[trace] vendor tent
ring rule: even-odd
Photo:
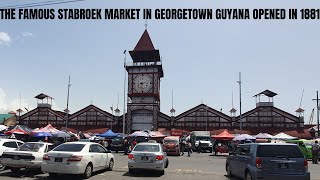
[[[24,131],[20,129],[13,129],[9,131],[6,131],[5,134],[8,135],[15,134],[28,135],[28,132]]]
[[[150,137],[150,136],[147,132],[141,131],[136,131],[128,136],[133,137]]]
[[[52,137],[60,138],[58,137],[65,138],[70,138],[71,137],[68,133],[61,131],[57,131],[59,132],[50,133],[52,134]]]
[[[254,137],[258,139],[272,139],[273,137],[273,136],[267,133],[260,133],[254,136]]]
[[[13,130],[20,130],[26,133],[23,134],[30,134],[33,130],[30,128],[24,125],[17,125],[13,126],[7,129],[10,131]]]
[[[235,141],[242,141],[251,140],[255,140],[256,138],[250,135],[246,134],[241,134],[237,136],[232,140]]]
[[[45,132],[52,133],[59,132],[59,130],[55,128],[50,124],[48,124],[48,125],[44,127],[39,129],[37,132]]]
[[[149,133],[150,137],[157,138],[163,138],[167,136],[158,131],[152,131]]]
[[[48,132],[37,132],[33,134],[33,137],[39,137],[37,138],[44,137],[51,137],[52,135]]]
[[[8,127],[4,125],[0,125],[0,131],[2,131],[8,129]]]
[[[226,130],[224,130],[224,131],[217,135],[214,135],[211,137],[217,140],[231,140],[235,138],[233,137],[236,137],[231,134]]]
[[[116,137],[119,135],[115,133],[110,129],[109,130],[102,134],[98,134],[97,136],[104,137],[113,138],[111,137]]]
[[[291,136],[281,132],[281,133],[278,134],[273,137],[273,139],[279,139],[283,140],[296,139],[296,137]]]

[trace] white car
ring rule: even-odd
[[[24,142],[19,140],[13,139],[0,139],[0,156],[2,156],[3,152],[10,151],[14,150],[23,144],[24,144]],[[5,166],[1,165],[1,160],[0,163],[0,170],[6,169],[5,168]]]
[[[15,150],[13,151],[7,151],[3,153],[0,159],[2,164],[8,168],[14,173],[15,173],[19,172],[21,168],[40,169],[41,169],[41,165],[42,159],[44,154],[53,149],[53,144],[44,142],[27,142]]]
[[[69,142],[60,145],[52,150],[43,156],[43,160],[41,166],[42,172],[48,172],[50,176],[54,177],[60,174],[81,174],[85,178],[89,178],[94,171],[98,171],[104,169],[112,170],[115,162],[113,154],[111,154],[111,151],[105,149],[104,147],[97,143],[89,142]]]

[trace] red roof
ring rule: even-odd
[[[152,42],[147,30],[145,30],[137,44],[134,49],[134,51],[150,51],[155,50],[155,49]]]
[[[95,133],[102,134],[108,130],[110,129],[108,128],[101,128],[97,129],[92,129],[84,131],[82,132],[86,133],[90,133],[88,132]]]
[[[217,135],[212,136],[212,138],[219,140],[231,140],[235,137],[226,130],[223,131],[223,132]]]

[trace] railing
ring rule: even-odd
[[[129,67],[134,66],[139,66],[137,67],[146,66],[161,66],[162,64],[162,62],[161,61],[158,61],[154,62],[131,62],[125,63],[125,66],[131,66]]]

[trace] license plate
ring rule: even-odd
[[[62,162],[62,158],[55,158],[55,162]]]
[[[148,161],[149,157],[148,159],[148,156],[143,156],[141,159],[141,160]]]
[[[288,164],[286,163],[282,163],[278,164],[278,167],[281,169],[287,169],[288,168]]]

